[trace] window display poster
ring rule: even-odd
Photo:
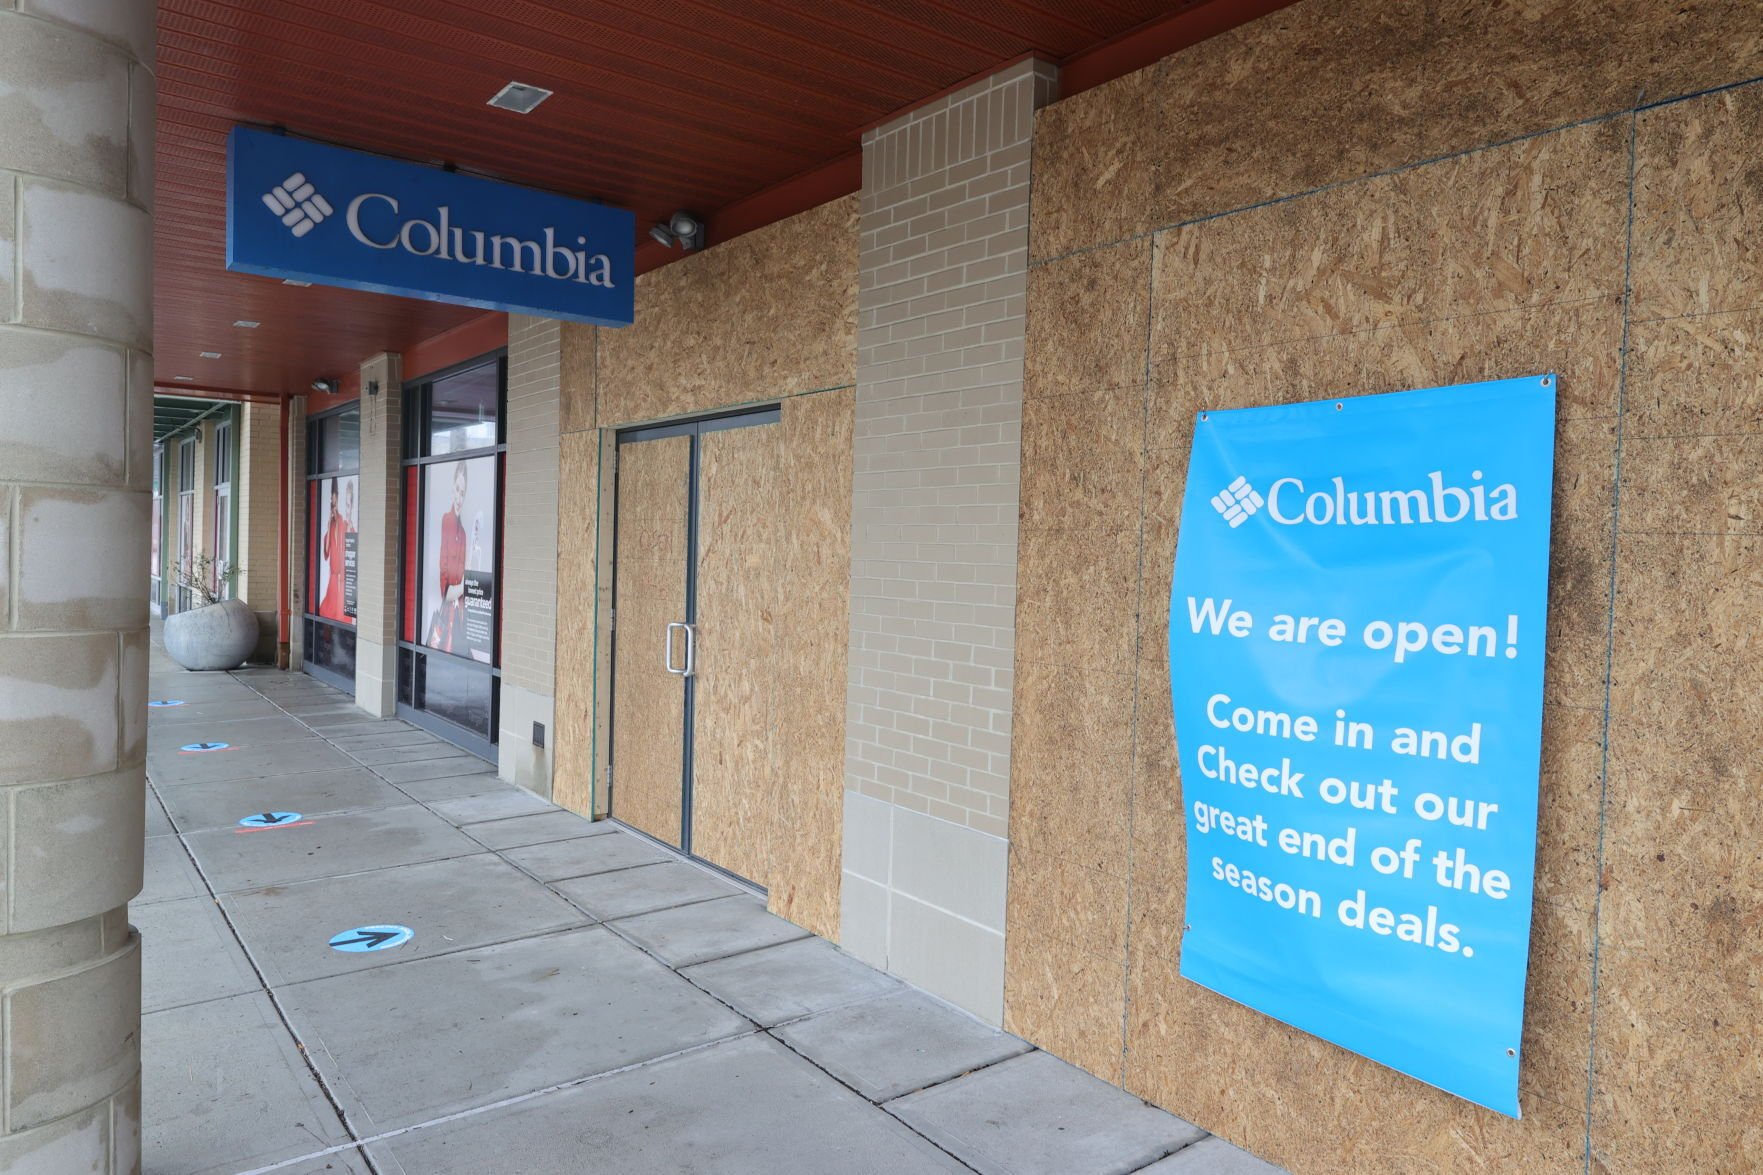
[[[433,463],[424,467],[424,518],[422,588],[423,645],[438,650],[489,664],[494,656],[495,571],[497,547],[497,459],[490,455],[462,460]]]
[[[318,483],[317,516],[317,615],[353,626],[357,613],[357,544],[359,477],[354,474],[320,479]]]

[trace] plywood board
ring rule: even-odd
[[[1729,534],[1623,534],[1619,551],[1611,696],[1611,735],[1601,916],[1598,1063],[1593,1109],[1595,1141],[1608,1171],[1757,1169],[1763,1162],[1763,1072],[1758,1063],[1763,1017],[1757,985],[1763,966],[1763,831],[1752,784],[1763,755],[1763,648],[1757,637],[1757,616],[1763,613],[1763,537]]]
[[[1754,308],[1763,305],[1763,226],[1755,212],[1763,196],[1763,179],[1752,163],[1763,134],[1763,90],[1753,86],[1704,97],[1640,115],[1636,128],[1635,277],[1635,317],[1642,320]]]
[[[560,324],[560,429],[564,434],[594,427],[596,422],[596,355],[598,328],[578,323],[564,322]]]
[[[1568,0],[1497,6],[1472,0],[1305,0],[1184,50],[1145,70],[1057,103],[1037,115],[1031,248],[1036,261],[1458,153],[1626,110],[1637,104],[1729,85],[1763,74],[1763,33],[1749,4],[1662,4],[1647,0],[1621,0],[1591,5]]]
[[[573,811],[591,816],[595,776],[595,669],[597,662],[597,562],[599,531],[599,433],[589,431],[565,434],[560,438],[556,690],[554,705],[553,801]]]
[[[598,424],[610,427],[855,384],[858,253],[857,221],[858,197],[853,194],[643,275],[637,282],[635,324],[599,333]]]
[[[786,616],[781,631],[776,734],[772,748],[777,817],[773,831],[769,904],[773,912],[836,942],[839,933],[847,657],[849,623],[854,391],[849,389],[793,398],[783,403],[783,567]]]
[[[1030,258],[1038,261],[1109,242],[1121,241],[1161,226],[1163,203],[1158,197],[1162,151],[1161,65],[1130,74],[1035,112],[1031,170]]]
[[[679,845],[682,820],[684,724],[684,678],[665,671],[662,653],[667,624],[686,620],[687,521],[690,437],[672,437],[622,446],[618,458],[615,662],[613,717],[613,781],[610,797],[612,815],[670,844]],[[675,664],[683,666],[683,640],[676,645]]]
[[[757,884],[769,886],[776,801],[772,757],[780,628],[787,604],[780,575],[779,458],[780,426],[763,425],[705,433],[700,439],[692,785],[692,853]]]

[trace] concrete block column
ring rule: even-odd
[[[498,751],[500,777],[547,797],[551,795],[554,731],[561,408],[561,324],[555,320],[511,314],[509,329],[503,567],[502,678]],[[543,747],[536,742],[535,726],[545,731]]]
[[[28,1175],[81,1171],[125,1175],[139,1171],[140,948],[125,907],[142,883],[152,409],[151,226],[154,0],[0,0],[0,459],[0,1055],[0,1171]]]
[[[361,366],[360,499],[358,526],[356,704],[376,716],[385,717],[396,713],[398,542],[403,497],[401,383],[403,362],[399,354],[383,353]],[[375,383],[379,390],[374,396],[366,393]]]
[[[1054,96],[1056,70],[1030,58],[864,134],[860,226],[859,316],[841,939],[846,948],[996,1023],[1002,1018],[1008,798],[1031,132],[1034,111]]]
[[[304,630],[303,615],[308,609],[306,598],[306,556],[307,498],[306,475],[306,406],[303,398],[295,397],[290,401],[286,436],[282,439],[288,453],[286,492],[288,504],[287,551],[288,570],[287,603],[290,620],[285,668],[297,671],[303,668],[304,648]]]

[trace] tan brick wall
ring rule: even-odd
[[[277,551],[280,529],[280,409],[275,404],[246,404],[240,410],[238,466],[235,475],[234,496],[239,522],[236,561],[243,571],[238,581],[239,595],[259,613],[274,613],[279,560]]]
[[[302,616],[307,606],[305,597],[306,553],[305,535],[307,506],[305,477],[306,467],[306,407],[303,399],[296,397],[290,405],[287,444],[289,456],[287,477],[289,510],[288,543],[288,607],[290,614],[289,645],[289,669],[300,669],[303,663],[304,635]]]
[[[560,324],[554,320],[511,314],[509,326],[506,472],[504,493],[502,664],[504,681],[548,696],[554,692],[560,408]]]
[[[551,783],[555,683],[561,403],[561,324],[555,320],[511,314],[509,327],[501,634],[502,686],[499,741],[499,770],[502,777],[548,795]],[[534,722],[545,726],[547,746],[541,749],[533,743]]]
[[[861,208],[851,605],[841,938],[846,947],[994,1021],[1001,1017],[1007,824],[1031,132],[1034,110],[1054,95],[1056,72],[1031,58],[866,134]]]
[[[1034,107],[1051,96],[1051,67],[1029,60],[867,135],[862,203],[860,279],[848,786],[871,796],[1000,836],[1006,827],[1025,283],[1027,255],[1029,130]]]

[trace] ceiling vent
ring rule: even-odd
[[[520,114],[528,114],[554,93],[550,90],[511,81],[506,85],[489,101],[488,105]]]

